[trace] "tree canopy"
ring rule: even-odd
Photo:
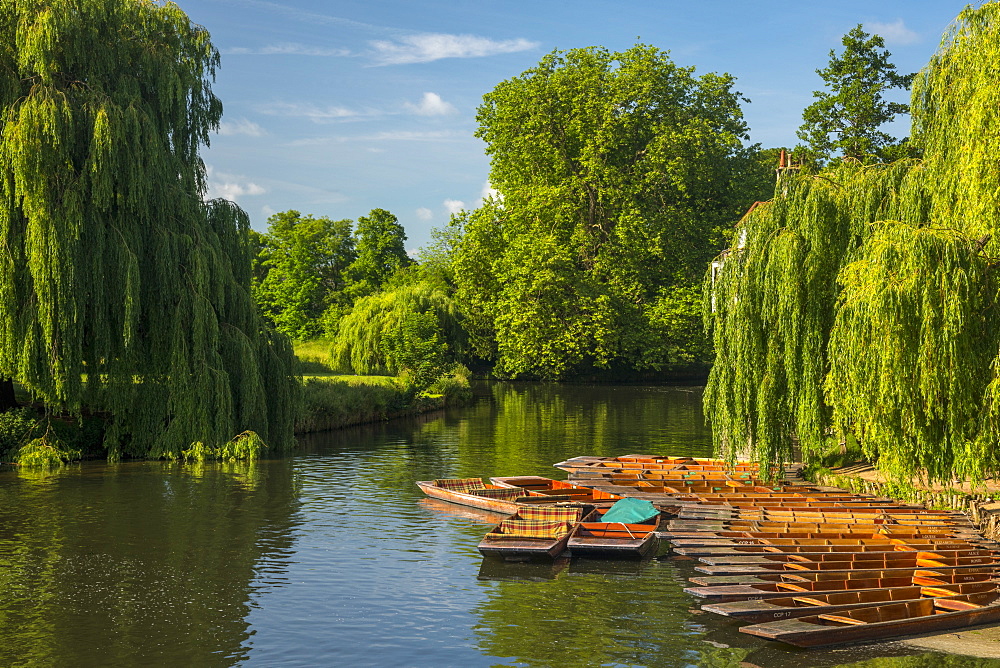
[[[841,164],[815,175],[784,175],[773,201],[758,208],[744,220],[745,242],[729,251],[707,302],[717,357],[705,395],[718,446],[730,456],[751,454],[767,463],[789,457],[794,437],[806,451],[823,448],[828,438],[854,438],[882,470],[897,476],[925,475],[936,480],[994,475],[1000,467],[996,445],[1000,431],[1000,336],[996,266],[1000,220],[1000,175],[994,163],[1000,133],[994,121],[1000,93],[995,84],[1000,45],[1000,3],[963,10],[930,63],[917,75],[911,100],[915,143],[924,151],[924,161],[906,160],[887,165]]]
[[[259,244],[254,285],[254,297],[261,310],[275,325],[278,330],[297,340],[307,340],[323,334],[324,315],[331,306],[342,305],[347,299],[341,294],[347,285],[347,270],[356,257],[351,220],[334,221],[324,217],[316,218],[292,210],[272,215],[268,220],[267,234],[256,235]]]
[[[556,378],[588,366],[628,365],[634,368],[665,368],[678,363],[662,339],[672,329],[661,324],[686,318],[689,331],[697,332],[698,309],[674,293],[688,289],[723,242],[727,225],[754,199],[739,189],[737,175],[748,159],[742,143],[747,131],[731,76],[714,74],[695,76],[693,69],[676,66],[664,51],[641,44],[618,54],[599,47],[549,53],[537,66],[496,86],[478,110],[479,136],[491,158],[490,182],[500,195],[469,217],[455,256],[455,279],[476,352],[496,360],[498,372],[513,376],[527,374]]]
[[[405,248],[406,235],[396,216],[384,209],[377,208],[371,210],[368,216],[360,216],[357,221],[356,240],[356,258],[346,271],[350,282],[349,293],[353,299],[377,292],[397,271],[412,264]]]
[[[246,215],[229,201],[204,202],[205,171],[198,152],[218,124],[223,107],[210,88],[220,58],[204,29],[191,23],[178,6],[138,0],[54,0],[44,3],[21,0],[0,0],[0,375],[13,378],[53,410],[79,414],[85,406],[109,415],[106,443],[109,455],[173,456],[194,440],[219,445],[240,431],[251,428],[276,445],[290,439],[296,388],[288,343],[257,315],[250,294],[251,249]]]
[[[891,55],[885,48],[883,37],[866,33],[860,23],[842,38],[844,49],[839,55],[831,49],[829,66],[817,70],[828,90],[814,92],[815,101],[803,111],[804,123],[797,133],[814,159],[848,158],[866,163],[883,159],[905,151],[898,146],[895,139],[881,130],[882,126],[899,115],[908,113],[909,105],[885,100],[882,94],[896,88],[909,89],[915,74],[899,74],[889,59]]]

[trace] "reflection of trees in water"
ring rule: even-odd
[[[705,632],[691,624],[691,599],[682,592],[682,583],[672,578],[669,564],[653,562],[642,579],[594,574],[561,574],[555,580],[543,582],[496,581],[488,599],[474,610],[481,622],[475,627],[480,651],[485,655],[509,658],[521,665],[536,666],[586,666],[609,665],[674,666],[735,666],[748,653],[747,649],[713,647],[704,641]]]
[[[75,466],[52,478],[23,478],[12,472],[0,473],[0,604],[0,665],[177,665],[228,666],[245,657],[251,587],[259,569],[280,578],[283,555],[290,547],[289,529],[298,511],[288,461],[188,466],[148,462]]]

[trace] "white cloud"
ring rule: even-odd
[[[420,257],[420,249],[418,248],[407,249],[407,254],[411,259],[416,260]]]
[[[910,29],[905,25],[904,20],[901,18],[891,23],[881,22],[869,22],[864,24],[865,30],[881,36],[888,45],[907,45],[916,43],[920,41],[920,37],[918,33]]]
[[[218,133],[223,136],[244,135],[254,137],[260,137],[267,134],[265,130],[259,125],[244,118],[233,121],[221,121]]]
[[[498,41],[473,35],[457,35],[438,33],[421,33],[399,37],[397,41],[376,40],[369,43],[375,50],[375,58],[378,64],[385,65],[421,63],[447,58],[462,58],[481,57],[530,50],[539,44],[522,38]]]
[[[326,123],[339,121],[360,116],[361,113],[347,108],[333,105],[322,107],[310,104],[303,104],[279,102],[257,106],[259,113],[276,116],[291,117],[304,117],[316,123]]]
[[[293,147],[314,146],[335,143],[340,143],[364,141],[437,141],[459,139],[465,139],[469,134],[455,131],[385,131],[373,134],[351,136],[347,135],[340,135],[321,137],[313,137],[295,140],[288,142],[288,146]]]
[[[443,203],[445,210],[450,214],[457,214],[465,208],[465,204],[462,200],[446,199]]]
[[[457,113],[457,109],[451,104],[443,100],[438,94],[431,92],[425,92],[421,100],[418,104],[407,102],[404,106],[408,109],[419,115],[427,116],[446,115]]]
[[[344,48],[328,48],[311,46],[295,43],[279,43],[258,48],[240,47],[235,47],[223,50],[223,55],[296,55],[330,57],[345,57],[351,55],[351,51]]]
[[[490,198],[494,198],[499,196],[499,191],[492,187],[491,183],[487,180],[483,185],[480,194],[480,201],[481,203]]]
[[[416,214],[419,219],[423,221],[428,221],[433,217],[433,212],[429,209],[425,207],[421,207],[416,210]]]
[[[268,218],[276,213],[276,210],[272,207],[268,205],[261,206],[261,213],[264,218]]]
[[[223,198],[237,203],[241,197],[251,195],[259,195],[266,192],[264,188],[242,176],[224,173],[215,171],[211,166],[207,166],[206,170],[208,190],[207,195],[208,199]]]

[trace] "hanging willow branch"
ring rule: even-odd
[[[1000,130],[996,110],[1000,108],[1000,3],[964,10],[932,60],[915,81],[912,103],[915,142],[923,148],[925,161],[866,167],[846,163],[816,177],[785,176],[772,203],[759,208],[744,221],[746,244],[729,252],[715,284],[707,286],[708,322],[718,352],[705,397],[719,449],[730,457],[750,455],[765,463],[777,463],[790,457],[792,439],[797,437],[805,450],[822,448],[829,439],[852,435],[883,470],[900,477],[920,475],[944,481],[960,476],[976,479],[1000,471],[1000,372],[997,284],[991,258],[999,255],[996,230],[1000,223]]]
[[[0,0],[0,375],[15,378],[54,411],[80,412],[84,404],[111,414],[106,444],[110,455],[172,456],[194,440],[220,444],[248,428],[277,444],[290,438],[296,386],[291,376],[291,354],[287,342],[271,333],[255,312],[249,293],[250,265],[246,214],[227,201],[204,202],[205,172],[198,150],[218,124],[222,109],[210,86],[220,59],[204,28],[193,25],[176,5],[136,0],[109,2],[105,0]]]

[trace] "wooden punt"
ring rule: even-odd
[[[840,571],[886,570],[900,568],[922,568],[1000,565],[991,554],[971,556],[938,556],[938,553],[921,553],[896,553],[883,557],[869,557],[847,560],[780,562],[747,564],[696,565],[694,570],[709,575],[751,575],[765,573]]]
[[[762,600],[748,600],[706,604],[701,606],[702,610],[734,618],[749,623],[834,613],[846,610],[928,598],[949,597],[997,591],[997,584],[994,580],[974,583],[925,586],[916,585],[824,593],[811,592]]]
[[[851,541],[839,541],[835,544],[823,544],[833,542],[832,538],[813,541],[802,541],[807,544],[779,545],[765,544],[751,545],[708,546],[702,545],[687,547],[672,545],[674,552],[681,555],[703,558],[728,558],[786,554],[809,555],[831,553],[867,553],[901,551],[920,551],[978,549],[984,547],[967,541],[959,541],[899,542],[874,539]]]
[[[973,546],[960,546],[950,549],[916,550],[909,551],[891,548],[878,550],[799,553],[780,552],[774,553],[727,555],[716,556],[710,555],[698,557],[699,562],[711,566],[727,566],[738,567],[763,566],[767,567],[773,564],[788,564],[790,568],[801,570],[812,570],[812,564],[823,564],[835,562],[873,562],[879,560],[902,560],[943,559],[973,557],[995,558],[995,552]]]
[[[969,583],[995,583],[996,573],[990,570],[981,570],[947,574],[927,575],[915,574],[901,575],[890,577],[863,577],[847,579],[784,581],[762,581],[754,583],[713,585],[688,587],[683,590],[693,596],[717,603],[767,600],[801,594],[828,593],[851,591],[868,591],[898,587],[951,585]]]
[[[745,626],[739,631],[755,636],[778,641],[800,647],[816,647],[938,631],[1000,621],[1000,594],[994,592],[940,598],[927,598],[915,601],[841,611],[836,614],[823,614]]]
[[[921,576],[934,577],[967,573],[997,573],[997,565],[971,565],[936,567],[931,568],[914,566],[896,568],[833,570],[808,572],[804,571],[781,571],[763,572],[758,574],[710,575],[688,577],[689,581],[696,586],[713,586],[743,584],[756,584],[770,582],[789,582],[798,583],[825,580],[842,580]]]
[[[520,495],[511,495],[508,488],[505,494],[497,493],[498,498],[491,498],[483,494],[474,494],[459,487],[450,489],[441,485],[441,480],[433,481],[416,481],[417,485],[427,496],[458,504],[511,515],[521,507],[516,501]],[[494,488],[499,489],[504,489],[497,486],[488,486],[479,481],[482,489]],[[445,480],[476,480],[474,479],[441,479]]]
[[[738,548],[792,547],[824,544],[829,545],[846,545],[871,541],[879,541],[894,544],[932,544],[946,542],[959,542],[972,545],[978,545],[979,541],[954,538],[946,534],[892,534],[870,533],[807,533],[795,534],[764,532],[725,532],[733,535],[705,534],[688,538],[671,538],[671,546],[680,554],[697,554],[699,550],[706,550],[704,554],[712,554],[716,550],[730,550]]]
[[[498,557],[508,561],[522,561],[534,559],[552,559],[565,552],[570,535],[581,518],[581,508],[568,506],[558,507],[523,507],[518,509],[517,513],[503,520],[489,531],[479,543],[478,548],[481,554],[488,557]]]
[[[623,498],[622,496],[562,481],[539,476],[511,476],[509,477],[491,477],[490,480],[495,486],[514,489],[521,489],[534,495],[567,496],[575,501],[592,504],[612,503]]]
[[[644,524],[607,523],[600,521],[602,512],[598,511],[592,517],[576,526],[568,542],[568,547],[573,556],[582,556],[608,558],[641,558],[650,554],[657,548],[660,541],[656,532],[657,520]]]

